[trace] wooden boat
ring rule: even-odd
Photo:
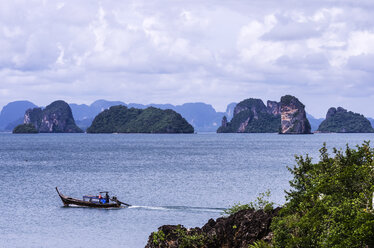
[[[56,190],[63,203],[66,207],[71,205],[88,207],[97,208],[117,208],[121,207],[121,205],[127,206],[131,206],[131,205],[120,201],[115,197],[110,198],[107,194],[109,192],[99,192],[102,193],[106,193],[107,196],[106,198],[100,197],[101,195],[97,196],[87,195],[83,196],[83,200],[66,196],[60,193],[57,187],[56,186]]]

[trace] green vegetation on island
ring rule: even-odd
[[[267,192],[261,193],[259,195],[254,202],[250,202],[249,204],[245,204],[237,203],[224,210],[224,214],[231,215],[243,210],[259,210],[270,211],[274,209],[275,202],[270,201],[270,197],[271,193],[270,190],[265,191]]]
[[[370,121],[360,114],[345,110],[344,108],[339,107],[337,108],[330,108],[327,113],[326,118],[319,126],[318,131],[322,132],[347,133],[370,133],[374,132],[374,130],[371,125]]]
[[[119,106],[113,106],[97,115],[93,121],[91,126],[87,129],[87,133],[193,133],[194,129],[181,115],[170,109],[164,110],[152,107],[145,109],[128,108],[125,106],[117,105]]]
[[[38,133],[38,131],[33,124],[19,124],[21,125],[16,126],[13,131],[13,133],[17,134],[22,133]]]

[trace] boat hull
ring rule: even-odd
[[[67,207],[71,205],[87,207],[96,208],[117,208],[121,207],[121,203],[118,202],[114,203],[94,203],[87,201],[85,201],[74,198],[69,197],[64,195],[60,193],[57,187],[56,186],[56,190],[64,205],[65,206]]]

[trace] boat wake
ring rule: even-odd
[[[130,206],[129,209],[137,209],[161,211],[169,211],[196,212],[215,212],[220,213],[224,211],[226,209],[224,208],[214,208],[202,207],[182,206]]]

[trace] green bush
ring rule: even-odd
[[[152,239],[153,237],[153,242],[155,245],[159,245],[162,241],[165,241],[165,233],[161,230],[157,231],[159,232],[153,232]]]
[[[174,231],[177,234],[179,242],[179,248],[196,248],[205,247],[203,246],[207,243],[209,243],[208,238],[202,234],[187,234],[187,231],[183,228],[180,225],[179,228]]]
[[[369,141],[354,149],[347,147],[344,153],[334,148],[333,157],[329,155],[325,145],[320,151],[320,161],[314,164],[309,156],[304,157],[300,156],[296,157],[297,165],[289,169],[294,177],[290,182],[291,190],[286,193],[287,202],[281,211],[279,216],[274,219],[271,227],[274,233],[274,247],[374,247],[374,216],[372,212],[373,206],[371,205],[374,188],[374,151],[369,145]]]
[[[257,241],[251,245],[250,244],[248,248],[271,248],[272,246],[272,245],[262,240],[258,241]]]
[[[240,202],[235,204],[227,209],[224,210],[224,214],[225,214],[229,215],[234,214],[242,210],[246,210],[249,209],[254,210],[258,210],[262,209],[265,211],[269,211],[273,210],[274,204],[274,202],[270,202],[269,199],[271,194],[269,190],[265,191],[267,192],[261,193],[259,195],[254,202],[250,202],[249,204],[241,204]]]

